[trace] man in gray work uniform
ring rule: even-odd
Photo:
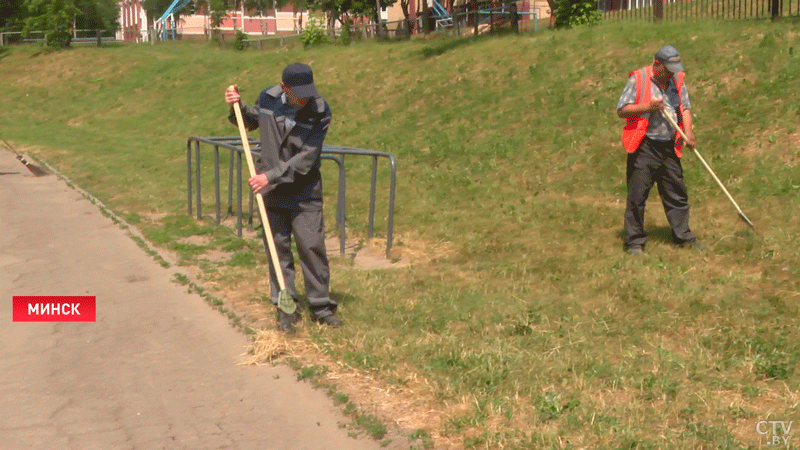
[[[622,143],[628,154],[626,175],[628,191],[627,204],[624,219],[624,247],[629,254],[636,255],[642,254],[647,238],[644,228],[645,204],[652,186],[656,183],[668,221],[672,229],[672,239],[675,244],[702,248],[689,226],[689,206],[687,189],[683,179],[683,171],[681,163],[681,149],[684,144],[690,148],[695,146],[689,93],[684,80],[685,71],[678,51],[670,45],[665,45],[655,53],[653,63],[631,73],[628,81],[618,102],[617,115],[628,120],[622,134]],[[686,143],[663,115],[668,113],[683,130],[688,138]]]
[[[253,192],[264,195],[267,213],[287,290],[296,300],[294,259],[291,248],[291,237],[293,233],[296,242],[311,313],[316,320],[331,327],[338,327],[343,324],[335,315],[337,304],[329,295],[330,274],[324,239],[322,183],[320,171],[320,154],[331,120],[331,109],[316,89],[311,68],[303,63],[292,63],[284,69],[281,83],[270,87],[261,92],[252,108],[241,103],[237,87],[231,84],[225,92],[225,102],[231,106],[229,120],[236,125],[236,118],[231,105],[239,101],[246,128],[251,131],[259,127],[261,138],[261,157],[255,161],[257,175],[248,181]],[[278,327],[284,331],[291,331],[300,314],[299,309],[293,315],[279,314]],[[271,300],[277,306],[279,287],[273,265],[270,259]]]

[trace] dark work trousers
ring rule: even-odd
[[[635,153],[628,153],[627,166],[627,181],[628,193],[626,210],[624,218],[624,244],[626,249],[645,246],[647,235],[644,230],[645,204],[653,184],[657,184],[667,219],[672,229],[672,241],[677,244],[693,241],[696,237],[689,227],[689,207],[687,189],[683,179],[683,172],[681,163],[674,151],[674,141],[655,141],[644,137]]]
[[[330,270],[325,245],[325,231],[322,211],[300,211],[278,208],[269,208],[267,213],[278,257],[284,277],[286,290],[296,298],[295,279],[295,271],[291,237],[294,236],[305,284],[306,292],[311,311],[319,319],[335,312],[337,303],[330,299],[329,294]],[[271,296],[273,304],[277,304],[279,289],[278,281],[270,257],[270,274]],[[264,236],[265,248],[269,255],[268,245]]]

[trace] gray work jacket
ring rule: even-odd
[[[256,172],[266,174],[269,184],[265,195],[268,207],[289,209],[299,211],[313,211],[322,209],[322,181],[320,171],[320,156],[324,140],[332,118],[330,107],[322,97],[312,99],[291,118],[293,111],[281,101],[282,88],[278,84],[262,91],[253,107],[241,104],[243,119],[248,130],[260,129],[261,141],[261,157],[255,160]],[[229,120],[236,125],[235,114],[232,107]]]

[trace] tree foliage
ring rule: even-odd
[[[80,11],[73,3],[68,0],[25,0],[25,5],[30,15],[24,22],[23,35],[29,37],[33,31],[44,31],[46,38],[46,43],[48,46],[61,48],[68,47],[71,41],[73,26],[73,17]]]
[[[75,20],[75,25],[77,29],[98,30],[118,30],[119,5],[116,0],[75,0],[74,4],[79,11],[76,15]]]
[[[295,11],[307,9],[307,0],[194,0],[190,7],[198,11],[202,11],[209,15],[211,29],[215,31],[228,16],[230,11],[239,10],[244,6],[246,10],[264,13],[271,10],[283,8],[286,4],[293,4]],[[143,0],[151,3],[150,9],[146,9],[150,17],[159,17],[168,7],[172,0]],[[187,12],[188,7],[182,11],[176,12],[176,16]]]
[[[116,0],[22,0],[24,11],[19,12],[17,16],[22,24],[23,35],[29,37],[33,31],[41,31],[45,33],[45,41],[48,46],[64,48],[70,45],[72,35],[75,30],[110,30],[115,31],[118,27],[118,21],[119,9]]]
[[[0,30],[5,29],[11,30],[13,29],[17,30],[21,29],[23,21],[27,16],[27,9],[24,5],[22,0],[0,0]]]
[[[210,19],[209,21],[212,29],[218,29],[224,19],[228,17],[228,4],[226,0],[207,0],[208,2],[209,15]]]
[[[590,0],[555,0],[555,7],[552,11],[556,18],[555,26],[558,28],[569,28],[580,25],[596,25],[601,21],[602,15],[597,9],[596,1]]]
[[[280,9],[287,5],[292,4],[294,11],[300,11],[308,9],[307,0],[244,0],[246,9],[257,10],[263,12],[273,9]]]
[[[307,9],[307,0],[193,0],[191,7],[198,11],[202,10],[208,12],[215,10],[240,10],[243,2],[245,10],[252,11],[257,11],[263,14],[274,9],[278,9],[282,8],[288,4],[293,4],[295,12]],[[158,11],[157,17],[164,12],[172,0],[145,0],[145,2],[152,2],[157,5],[153,12]]]
[[[315,9],[321,11],[329,12],[337,19],[344,24],[347,18],[354,16],[370,16],[376,20],[379,16],[378,5],[382,8],[390,6],[398,0],[307,0],[309,8]]]

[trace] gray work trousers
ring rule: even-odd
[[[296,299],[294,258],[292,252],[292,234],[294,236],[303,275],[306,293],[311,311],[318,319],[335,312],[337,303],[329,297],[330,270],[325,245],[325,229],[322,211],[300,211],[278,208],[269,208],[267,214],[287,291]],[[270,281],[272,302],[277,305],[279,286],[272,262],[270,257]],[[268,245],[264,236],[265,249],[269,255]]]
[[[658,189],[667,219],[672,229],[672,238],[674,243],[681,244],[695,240],[695,236],[689,227],[689,206],[687,189],[683,179],[682,165],[674,150],[674,141],[655,141],[644,137],[635,153],[628,153],[627,166],[627,181],[628,193],[626,210],[624,218],[624,244],[626,249],[645,246],[647,235],[644,229],[645,205],[650,191],[654,183],[658,184]]]

